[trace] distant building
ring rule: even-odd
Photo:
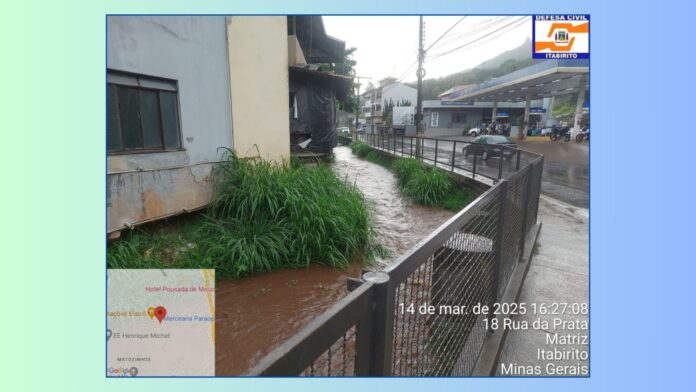
[[[429,137],[458,136],[467,135],[470,129],[492,122],[493,102],[455,102],[443,100],[424,100],[423,105],[423,124],[424,136]],[[524,115],[525,103],[499,102],[496,111],[496,122],[512,125],[511,136],[516,136],[518,119]],[[415,106],[394,108],[394,117],[393,133],[411,136],[416,135],[416,127],[414,122]],[[530,116],[530,122],[543,124],[546,120],[550,100],[533,100]]]
[[[374,132],[385,129],[387,125],[384,116],[384,107],[391,102],[395,106],[405,102],[415,106],[417,95],[416,89],[398,81],[394,78],[389,77],[379,81],[379,86],[362,93],[360,98],[361,110],[365,117],[366,128],[367,132]]]
[[[525,102],[501,102],[497,103],[496,119],[492,118],[494,106],[492,102],[455,102],[443,100],[425,100],[423,104],[423,116],[425,135],[431,137],[466,135],[471,128],[478,127],[482,124],[488,124],[494,121],[500,124],[510,124],[512,128],[510,136],[515,137],[517,133],[517,127],[518,119],[524,115]],[[531,103],[535,110],[529,121],[544,123],[547,103],[543,100],[535,100]]]

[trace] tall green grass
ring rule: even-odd
[[[392,168],[399,184],[403,186],[407,184],[410,179],[417,173],[423,172],[424,168],[422,164],[418,160],[411,158],[402,158],[398,159],[393,163]]]
[[[109,268],[185,268],[195,260],[200,260],[200,248],[197,243],[198,239],[197,233],[206,219],[200,214],[193,214],[189,216],[182,216],[163,220],[123,233],[120,239],[108,245],[107,252],[107,264]],[[205,262],[195,268],[214,268],[209,262]]]
[[[453,182],[449,175],[443,171],[438,169],[425,169],[415,172],[409,177],[403,188],[404,193],[417,203],[431,206],[435,206],[443,200],[446,195],[453,187]]]
[[[214,268],[219,276],[234,277],[286,268],[307,267],[311,262],[345,268],[353,261],[361,259],[369,261],[381,251],[376,245],[373,227],[363,196],[356,187],[340,179],[326,166],[309,168],[296,162],[277,164],[255,159],[239,159],[232,151],[227,151],[225,160],[216,166],[212,177],[215,183],[215,196],[211,205],[193,229],[189,228],[184,242],[193,246],[185,245],[178,257],[161,260],[162,252],[145,253],[146,243],[157,243],[158,238],[147,238],[147,234],[140,233],[123,242],[119,241],[109,247],[107,259],[111,268],[140,268],[144,266],[158,267],[165,265],[199,268]]]
[[[372,147],[368,144],[364,142],[360,141],[353,141],[350,146],[352,152],[360,157],[365,157],[372,151],[373,151]]]

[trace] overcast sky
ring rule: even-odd
[[[453,25],[459,21],[457,25],[428,51],[424,65],[426,72],[426,79],[444,76],[473,67],[503,52],[519,46],[527,39],[531,39],[531,17],[507,16],[461,16],[424,16],[425,30],[424,47],[427,48]],[[324,16],[323,20],[327,34],[345,41],[347,47],[357,47],[354,58],[357,62],[356,69],[357,75],[371,77],[375,84],[382,78],[390,76],[401,78],[405,82],[415,81],[419,16]]]

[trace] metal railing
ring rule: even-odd
[[[415,158],[438,167],[470,175],[474,179],[478,176],[494,181],[509,177],[518,172],[525,167],[542,158],[541,155],[502,145],[488,144],[477,144],[466,141],[423,137],[399,136],[380,134],[359,134],[353,139],[367,143],[373,147],[396,156]]]
[[[486,337],[487,325],[495,316],[474,310],[481,305],[491,306],[501,300],[516,266],[522,260],[527,235],[536,222],[543,161],[542,156],[521,152],[515,154],[514,173],[502,170],[489,189],[381,272],[366,272],[360,280],[348,280],[353,291],[264,358],[247,374],[252,375],[319,375],[424,376],[469,375],[473,370]],[[370,139],[370,144],[383,151],[403,156],[410,148],[400,147],[401,138],[360,135],[361,140]],[[431,139],[437,144],[429,158],[440,167],[438,145],[449,141]],[[455,142],[449,169],[459,171]],[[529,162],[520,156],[528,154]]]

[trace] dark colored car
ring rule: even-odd
[[[471,143],[465,146],[462,151],[467,158],[470,155],[478,156],[481,155],[484,161],[493,156],[503,156],[507,159],[512,158],[516,153],[515,148],[517,147],[515,143],[509,141],[506,137],[499,135],[482,135],[473,139]]]

